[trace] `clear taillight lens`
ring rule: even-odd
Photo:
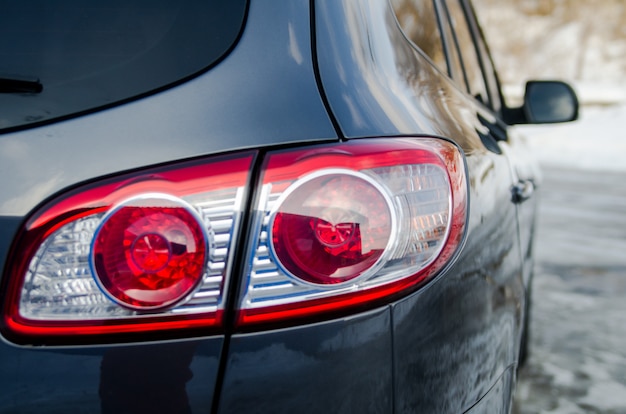
[[[181,330],[202,329],[205,334],[220,327],[232,255],[232,244],[237,235],[254,154],[248,153],[239,156],[216,158],[144,171],[81,188],[49,203],[30,219],[15,249],[20,255],[14,259],[5,307],[4,326],[7,336],[18,343],[68,343],[86,341],[95,335],[114,334],[136,335],[156,332],[173,337]]]
[[[252,235],[253,239],[248,279],[242,290],[238,323],[240,327],[307,318],[318,318],[322,315],[339,314],[373,306],[411,292],[448,263],[462,240],[467,211],[465,167],[462,155],[456,146],[445,141],[432,139],[378,139],[356,141],[324,147],[273,153],[267,157],[263,170],[262,189],[257,206],[257,231]]]

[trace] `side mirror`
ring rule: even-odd
[[[533,124],[566,122],[576,120],[578,116],[579,103],[574,90],[566,83],[559,81],[529,81],[526,85],[524,100],[524,104],[522,108],[525,118],[526,123]]]

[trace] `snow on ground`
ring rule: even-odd
[[[520,132],[528,137],[528,142],[542,165],[556,167],[598,171],[609,171],[626,172],[626,87],[618,84],[612,84],[599,85],[588,84],[575,86],[582,103],[579,120],[564,124],[521,126],[516,127]]]
[[[536,262],[531,313],[530,359],[520,372],[516,394],[516,414],[570,414],[581,413],[626,414],[626,271],[626,202],[626,172],[594,172],[572,169],[561,169],[544,166],[544,181],[542,187],[538,231],[535,247]]]

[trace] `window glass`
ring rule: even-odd
[[[447,52],[448,60],[448,64],[450,68],[450,75],[455,82],[464,90],[469,91],[467,81],[459,54],[457,38],[455,37],[451,28],[447,13],[438,2],[440,13],[444,44]]]
[[[486,105],[490,105],[486,86],[477,52],[470,29],[459,1],[449,1],[444,3],[446,4],[452,26],[454,30],[460,51],[461,57],[467,78],[469,93]]]
[[[448,70],[444,51],[435,7],[432,0],[390,0],[399,23],[405,34],[412,42],[428,56],[441,71],[448,74]]]
[[[68,115],[129,99],[172,84],[200,72],[221,58],[236,40],[243,24],[247,0],[0,0],[0,119],[0,129],[17,127]]]
[[[484,39],[484,34],[477,23],[474,11],[469,3],[465,3],[468,11],[468,15],[472,17],[470,21],[475,28],[475,32],[478,34],[477,39],[478,48],[482,57],[483,70],[485,77],[490,98],[491,105],[494,110],[498,112],[501,110],[501,100],[498,80],[497,80],[495,68],[488,49]]]

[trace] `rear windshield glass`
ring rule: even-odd
[[[201,72],[221,58],[234,44],[243,25],[247,0],[0,0],[0,130],[18,128],[120,102],[171,85]]]

